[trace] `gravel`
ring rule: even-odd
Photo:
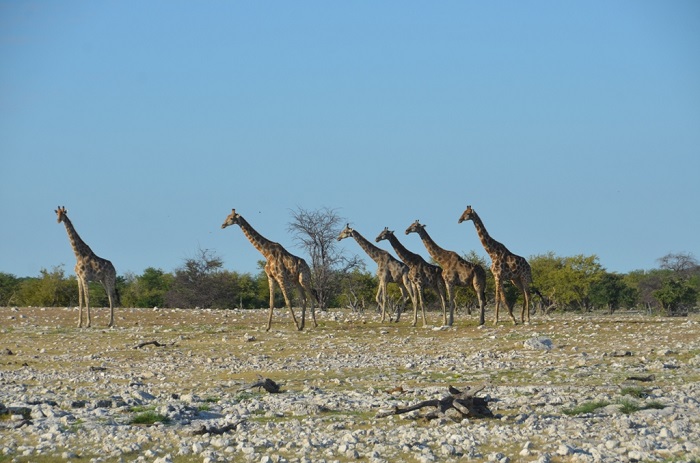
[[[454,327],[443,329],[412,328],[403,324],[379,324],[376,315],[333,310],[318,314],[320,326],[297,333],[285,311],[277,311],[272,332],[263,331],[267,310],[237,311],[158,309],[118,309],[116,329],[103,328],[107,310],[96,310],[97,328],[77,329],[75,308],[0,308],[0,461],[33,461],[38,456],[95,462],[144,461],[161,463],[239,461],[261,462],[438,461],[542,462],[697,461],[700,457],[700,328],[698,318],[662,318],[637,315],[564,315],[534,318],[530,325],[477,326],[461,312]],[[448,386],[484,388],[478,395],[487,398],[496,418],[480,419],[449,415],[428,421],[421,418],[428,410],[377,418],[379,412],[446,395]],[[278,395],[247,387],[260,376],[272,379],[283,387]],[[134,348],[153,339],[161,344]],[[229,424],[231,431],[215,433]]]

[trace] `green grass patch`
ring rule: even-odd
[[[649,396],[649,390],[645,388],[641,387],[635,387],[629,386],[631,387],[626,387],[622,388],[620,392],[622,396],[628,395],[632,397],[641,399],[645,398]]]
[[[130,407],[129,410],[134,413],[143,413],[155,410],[155,406],[148,406],[137,405]]]
[[[665,405],[657,401],[652,401],[642,406],[642,409],[661,409],[665,408]]]
[[[631,414],[641,410],[650,409],[662,409],[666,406],[657,401],[654,401],[642,404],[627,398],[622,398],[617,401],[612,403],[620,406],[620,412],[624,414]],[[611,402],[605,401],[594,401],[590,402],[586,402],[574,408],[562,410],[565,415],[572,416],[583,414],[592,413],[601,408],[611,405]]]
[[[603,408],[611,404],[606,401],[594,401],[592,402],[587,402],[580,405],[571,409],[566,409],[562,412],[568,416],[572,416],[581,414],[592,413],[599,408]]]
[[[620,407],[620,411],[625,414],[630,414],[640,410],[641,408],[637,403],[631,400],[627,399],[621,399],[619,402]]]
[[[247,391],[242,391],[237,394],[234,398],[235,402],[237,403],[260,395],[261,394],[253,392]]]
[[[129,424],[136,425],[151,425],[157,422],[167,423],[171,420],[165,416],[157,413],[153,411],[146,411],[141,413],[137,413],[130,421]]]

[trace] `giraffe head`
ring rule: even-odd
[[[413,223],[406,229],[405,234],[407,235],[411,233],[418,233],[425,228],[425,225],[421,224],[420,224],[418,220],[417,220]]]
[[[60,223],[65,219],[63,218],[67,218],[67,211],[65,207],[58,206],[58,209],[54,210],[57,215],[57,222]]]
[[[394,232],[389,230],[386,226],[383,231],[379,234],[375,240],[377,242],[384,240],[388,240],[390,236],[394,236]]]
[[[232,211],[226,218],[224,222],[221,226],[222,229],[232,225],[238,224],[240,223],[239,221],[241,218],[240,214],[236,213],[235,209],[232,209]]]
[[[337,239],[339,241],[343,239],[351,237],[354,230],[350,227],[348,222],[345,228],[341,231]]]
[[[465,221],[471,220],[476,214],[475,212],[470,205],[469,205],[460,217],[457,223],[461,223]]]

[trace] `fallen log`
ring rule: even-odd
[[[157,347],[164,347],[167,345],[161,343],[156,340],[151,340],[153,341],[148,341],[140,343],[135,346],[134,345],[134,349],[139,349],[144,347],[148,345],[153,345]]]
[[[256,382],[246,386],[240,387],[239,391],[249,390],[255,388],[261,388],[265,389],[269,393],[281,393],[281,387],[274,381],[268,378],[258,377],[261,379]]]
[[[652,375],[644,376],[630,376],[626,378],[626,380],[631,381],[650,382],[655,380],[655,375],[651,374]]]
[[[375,417],[379,418],[394,415],[402,414],[421,409],[425,407],[434,407],[435,409],[422,417],[428,420],[444,416],[448,410],[455,409],[462,418],[470,418],[493,417],[493,414],[488,407],[488,400],[484,398],[476,397],[477,393],[484,389],[484,386],[472,392],[468,386],[466,390],[462,391],[450,385],[448,388],[449,395],[441,399],[426,400],[405,408],[397,407],[391,410],[379,411]]]
[[[220,435],[236,429],[238,425],[245,421],[243,419],[226,425],[221,427],[201,425],[199,429],[192,431],[192,435],[198,435],[211,434]]]

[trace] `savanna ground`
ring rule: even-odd
[[[482,393],[496,399],[490,406],[499,418],[488,420],[498,427],[506,423],[523,426],[518,417],[546,406],[550,413],[565,414],[602,396],[618,397],[625,386],[652,392],[663,400],[663,392],[700,382],[700,321],[697,315],[684,318],[666,318],[632,314],[576,314],[534,315],[530,324],[514,326],[506,319],[494,326],[487,311],[487,325],[478,328],[476,315],[456,314],[454,327],[443,330],[409,326],[412,314],[406,313],[399,323],[380,323],[376,313],[354,314],[344,309],[318,313],[319,326],[314,328],[308,313],[304,332],[297,332],[286,310],[276,310],[271,332],[264,331],[268,310],[115,309],[116,328],[107,329],[108,309],[93,309],[92,328],[77,328],[77,310],[70,308],[0,308],[0,380],[21,393],[16,397],[1,396],[0,402],[21,402],[49,394],[65,401],[108,397],[117,388],[140,388],[157,397],[197,396],[214,408],[225,401],[238,402],[244,399],[239,387],[266,376],[281,384],[286,395],[315,389],[347,395],[359,391],[373,395],[379,403],[403,404],[443,395],[434,388],[486,386]],[[374,418],[378,408],[350,410],[329,406],[332,420],[342,420],[347,431],[394,425],[402,417]],[[512,461],[534,461],[535,457],[518,459],[523,441],[482,443],[477,454],[484,458],[496,451],[509,455]],[[62,461],[60,455],[0,456],[0,461]],[[546,337],[553,343],[549,351],[524,348],[525,340]],[[574,461],[555,453],[557,443],[528,439],[553,455],[551,461]],[[540,387],[563,391],[560,396],[535,397]],[[258,420],[290,419],[284,413],[259,415]],[[629,377],[650,376],[651,382],[630,383]],[[193,455],[174,457],[174,461],[203,461]],[[668,452],[668,461],[685,461],[678,453]],[[429,312],[429,321],[438,324],[442,314]],[[155,340],[163,347],[137,344]],[[252,390],[245,397],[268,394]],[[121,461],[125,458],[104,458],[100,461]]]

